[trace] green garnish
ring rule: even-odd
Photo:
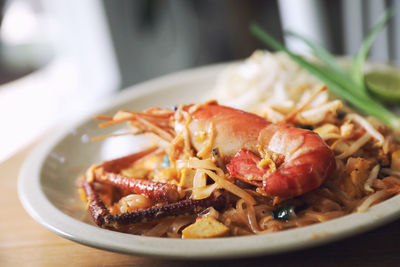
[[[284,206],[272,211],[272,215],[273,219],[278,220],[289,220],[294,218],[295,216],[294,206]]]
[[[320,46],[295,33],[288,33],[292,36],[304,41],[320,59],[322,63],[315,63],[295,54],[277,40],[262,29],[256,24],[252,24],[250,28],[251,32],[259,39],[273,48],[284,52],[294,61],[302,67],[325,83],[333,93],[352,104],[355,107],[366,113],[375,117],[395,129],[400,128],[400,119],[382,104],[378,102],[365,90],[366,86],[364,80],[363,67],[372,44],[377,35],[384,27],[388,21],[393,16],[393,12],[390,8],[372,29],[364,40],[360,49],[353,60],[353,69],[351,73],[341,68],[334,57],[327,50]]]
[[[353,74],[353,78],[358,85],[366,92],[366,89],[364,81],[363,68],[369,52],[375,39],[380,31],[384,28],[389,20],[394,14],[394,9],[388,9],[376,24],[372,28],[363,41],[361,47],[355,56],[353,62],[353,69],[352,67]]]
[[[310,47],[315,54],[316,55],[328,66],[332,69],[336,70],[340,72],[342,71],[335,58],[332,54],[323,47],[320,45],[316,43],[314,43],[310,40],[294,32],[289,31],[288,30],[287,35],[293,37],[302,41]]]
[[[163,168],[167,168],[170,167],[171,164],[169,159],[168,154],[164,154],[162,165]]]
[[[298,128],[310,130],[312,131],[314,128],[312,125],[299,125],[301,124],[295,126]]]
[[[344,119],[347,114],[346,112],[342,111],[337,111],[337,115],[336,113],[338,119],[342,120],[343,119]]]
[[[398,72],[385,70],[386,71],[375,71],[366,73],[364,78],[367,86],[370,91],[375,95],[384,101],[388,103],[394,103],[400,101],[400,76]]]

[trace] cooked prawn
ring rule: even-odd
[[[214,152],[218,151],[219,164],[224,165],[219,167],[227,169],[231,178],[240,180],[257,186],[262,193],[269,196],[287,197],[301,195],[320,186],[323,182],[336,168],[334,155],[332,151],[317,134],[311,131],[294,127],[284,123],[274,124],[257,115],[228,107],[219,105],[215,102],[209,102],[199,105],[181,105],[175,112],[167,109],[152,108],[142,113],[126,111],[119,112],[110,122],[106,122],[104,126],[123,121],[128,121],[134,126],[143,131],[153,132],[170,143],[168,152],[170,159],[174,161],[183,157],[190,157],[195,155],[202,159],[208,159],[215,158]]]

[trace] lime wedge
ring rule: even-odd
[[[392,103],[396,102],[400,102],[400,72],[389,70],[382,71],[374,71],[370,72],[365,75],[365,82],[369,90],[375,95],[382,100],[388,102]]]

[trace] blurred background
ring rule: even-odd
[[[377,61],[400,63],[400,1],[390,0],[271,0],[267,1],[257,0],[250,1],[230,0],[213,1],[177,0],[122,0],[118,1],[106,0],[7,0],[0,0],[0,118],[2,122],[0,144],[0,162],[56,126],[83,114],[119,91],[132,85],[167,73],[203,65],[246,58],[255,50],[267,48],[250,35],[248,27],[251,22],[256,21],[272,34],[298,53],[307,53],[306,48],[294,40],[286,39],[283,32],[287,30],[296,31],[323,45],[336,55],[353,55],[357,50],[365,34],[387,7],[394,7],[397,14],[372,47],[370,59]]]

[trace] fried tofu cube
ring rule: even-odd
[[[193,186],[193,179],[196,171],[190,168],[182,168],[180,172],[180,181],[179,185],[184,188],[192,188]]]
[[[225,236],[230,232],[228,227],[211,216],[206,217],[197,219],[195,223],[188,226],[182,232],[182,238],[186,239],[207,238]]]
[[[397,150],[393,152],[392,155],[391,169],[398,171],[400,171],[400,150]]]

